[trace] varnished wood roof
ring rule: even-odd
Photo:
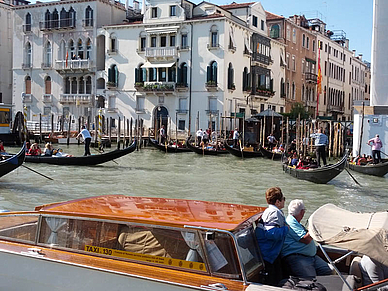
[[[92,197],[64,202],[56,203],[35,207],[40,213],[81,216],[134,222],[148,224],[166,225],[170,226],[181,227],[185,225],[198,226],[209,228],[216,228],[226,230],[235,230],[243,223],[265,209],[261,207],[205,201],[164,198],[158,198],[138,197],[119,195],[110,195],[104,196]]]

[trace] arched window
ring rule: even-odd
[[[45,18],[44,27],[47,29],[51,28],[51,14],[49,10],[48,9],[45,13]]]
[[[45,79],[45,94],[51,94],[51,77],[49,76],[48,75]]]
[[[177,69],[175,65],[171,66],[173,67],[168,68],[168,82],[173,82],[175,83],[177,78],[176,77],[176,73]]]
[[[92,89],[92,81],[90,76],[89,75],[86,79],[86,94],[91,94],[92,92],[91,93]]]
[[[73,60],[76,59],[75,50],[74,41],[71,39],[70,39],[68,44],[69,58]]]
[[[286,96],[285,93],[285,85],[284,80],[285,79],[281,78],[280,87],[281,93],[280,91],[280,96],[284,98]]]
[[[278,24],[275,24],[271,26],[270,35],[271,38],[275,38],[275,39],[280,37],[280,28]]]
[[[217,63],[218,62],[214,61],[207,67],[207,84],[210,85],[217,85]]]
[[[67,77],[65,79],[65,83],[64,86],[65,84],[64,88],[65,87],[64,93],[66,94],[70,94],[70,79],[71,78]]]
[[[218,29],[216,25],[213,25],[210,30],[210,46],[214,48],[214,47],[218,47],[219,46],[218,43]]]
[[[116,35],[112,33],[110,36],[109,52],[112,53],[117,52],[117,40]]]
[[[84,94],[85,92],[85,84],[83,76],[82,78],[81,76],[78,84],[78,94]]]
[[[58,55],[60,60],[65,60],[66,58],[66,52],[67,52],[66,48],[66,44],[64,40],[63,39],[60,43]]]
[[[29,13],[27,13],[25,17],[25,31],[31,31],[31,14]]]
[[[68,15],[68,14],[64,8],[63,7],[60,13],[60,27],[63,28],[67,27]]]
[[[231,63],[229,63],[228,70],[228,89],[233,89],[233,90],[235,89],[234,78],[234,71],[233,67]]]
[[[51,43],[48,41],[45,46],[44,51],[44,66],[47,67],[51,67],[52,63],[52,50]]]
[[[293,81],[292,86],[292,99],[295,100],[295,84]]]
[[[57,9],[54,9],[54,11],[52,15],[52,27],[54,28],[58,28],[59,26],[59,15]]]
[[[85,25],[86,27],[93,26],[93,9],[89,6],[88,6],[85,11]]]
[[[82,41],[80,38],[77,43],[77,57],[80,59],[84,59],[84,51]]]
[[[25,93],[27,94],[31,94],[31,77],[29,76],[28,75],[25,79]]]
[[[71,7],[68,13],[68,26],[71,27],[75,27],[76,25],[76,13],[72,7]]]
[[[118,86],[118,69],[116,65],[114,63],[108,70],[108,81],[109,85],[116,87]],[[156,76],[156,73],[155,74]]]
[[[92,51],[91,41],[90,38],[88,38],[86,44],[86,59],[91,59],[91,55]]]
[[[143,84],[147,79],[147,72],[145,68],[142,68],[142,65],[144,64],[140,64],[136,69],[135,67],[135,85],[140,85],[140,83]]]
[[[181,85],[182,86],[186,87],[188,86],[187,79],[187,65],[186,63],[182,63],[180,67],[178,69],[178,74],[177,83]]]
[[[25,48],[25,66],[27,67],[31,67],[32,65],[32,48],[30,42],[27,42]]]
[[[77,79],[78,78],[75,77],[71,78],[71,94],[77,94]]]
[[[250,89],[249,80],[249,76],[248,69],[246,66],[243,71],[243,83],[242,81],[243,86],[242,87],[243,91],[248,91]]]

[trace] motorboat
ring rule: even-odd
[[[264,266],[254,234],[254,225],[265,209],[261,207],[205,201],[109,195],[79,199],[37,206],[34,211],[9,212],[0,214],[0,255],[3,263],[0,267],[0,290],[9,290],[162,290],[233,290],[244,291],[279,290],[279,288],[260,284]]]

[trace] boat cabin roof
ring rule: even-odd
[[[74,200],[66,202],[60,202],[39,206],[34,209],[40,213],[61,215],[80,216],[133,222],[147,224],[172,226],[175,227],[183,227],[186,225],[208,228],[214,228],[232,231],[241,228],[244,224],[244,222],[256,220],[265,208],[261,207],[244,205],[181,199],[138,197],[119,195],[107,195]]]

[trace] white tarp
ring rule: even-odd
[[[326,204],[315,211],[309,218],[309,232],[315,241],[324,244],[331,245],[365,254],[374,259],[388,266],[388,212],[364,213],[355,213],[340,208],[332,204]]]

